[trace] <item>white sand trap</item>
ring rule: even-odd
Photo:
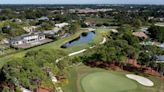
[[[104,37],[102,42],[98,43],[102,45],[103,44],[106,42],[106,38]]]
[[[154,84],[152,81],[144,77],[132,74],[128,74],[125,76],[136,81],[141,84],[145,86],[153,86]]]

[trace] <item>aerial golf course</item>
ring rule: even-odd
[[[140,84],[134,80],[132,80],[126,77],[126,74],[129,74],[129,72],[121,71],[117,71],[107,70],[96,68],[91,68],[84,65],[79,65],[81,66],[73,66],[66,69],[65,72],[67,76],[69,83],[61,89],[65,90],[63,91],[66,92],[163,92],[164,88],[164,82],[154,77],[149,76],[145,76],[154,82],[154,86],[150,87],[147,87]],[[103,37],[111,30],[107,29],[100,28],[95,31],[96,33],[92,41],[88,44],[82,44],[73,46],[69,48],[65,49],[60,48],[60,46],[69,41],[79,36],[83,31],[81,31],[69,37],[50,43],[40,46],[36,47],[26,50],[4,57],[0,58],[0,68],[7,62],[11,59],[15,57],[18,58],[16,57],[22,58],[28,51],[42,49],[50,49],[61,50],[65,52],[67,54],[72,53],[78,51],[82,49],[88,49],[91,45],[92,44],[99,44],[103,39]]]
[[[154,86],[150,87],[141,85],[141,84],[134,80],[132,80],[126,77],[126,74],[129,74],[129,72],[123,71],[119,71],[107,70],[96,68],[91,68],[87,66],[83,65],[78,65],[80,66],[73,66],[73,67],[66,70],[64,71],[66,72],[69,79],[69,84],[65,87],[62,88],[67,92],[163,92],[164,87],[161,85],[164,85],[162,81],[161,83],[161,80],[153,77],[151,76],[147,76],[141,75],[149,79],[154,82]]]

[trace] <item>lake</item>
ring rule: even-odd
[[[94,36],[95,36],[95,32],[93,31],[89,31],[91,32],[86,32],[80,33],[82,34],[78,37],[62,45],[61,48],[66,48],[76,45],[83,44],[91,42]]]

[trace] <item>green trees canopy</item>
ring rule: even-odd
[[[65,55],[62,51],[61,51],[50,49],[44,50],[46,49],[41,49],[43,50],[36,50],[27,52],[27,53],[24,58],[15,58],[11,59],[8,63],[3,66],[0,72],[0,76],[1,76],[0,82],[4,83],[4,86],[0,87],[0,90],[5,89],[3,90],[7,90],[7,86],[10,87],[9,85],[16,86],[20,85],[31,90],[32,90],[40,86],[52,89],[54,88],[53,84],[49,75],[48,74],[49,70],[50,71],[56,75],[60,72],[60,71],[57,65],[56,64],[56,59],[60,58]],[[13,90],[15,90],[16,87],[12,88],[10,88],[10,92]]]
[[[1,28],[1,33],[5,34],[6,35],[11,37],[16,36],[18,36],[24,34],[25,32],[22,27],[23,24],[18,24],[10,21],[6,21],[1,25],[0,30]]]
[[[73,34],[74,33],[80,30],[80,23],[78,22],[74,22],[70,24],[69,33]]]
[[[138,52],[134,47],[129,45],[125,40],[114,40],[110,39],[112,40],[107,41],[105,45],[101,46],[98,47],[93,50],[91,50],[89,54],[88,51],[86,54],[85,52],[85,57],[86,57],[88,58],[83,58],[85,62],[86,61],[99,61],[110,62],[114,61],[119,62],[125,62],[126,60],[126,58],[137,58],[138,54]]]
[[[159,41],[160,42],[164,42],[164,27],[155,26],[151,26],[147,31],[149,32],[149,36],[155,40]]]

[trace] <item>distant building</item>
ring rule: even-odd
[[[157,47],[164,48],[164,43],[156,46],[159,46]]]
[[[133,32],[132,35],[137,36],[137,37],[147,39],[148,37],[144,32],[138,31],[140,32]]]
[[[33,33],[36,29],[37,28],[39,27],[35,26],[31,26],[29,27],[23,27],[24,30],[28,33]]]
[[[71,13],[75,13],[76,12],[82,14],[92,13],[103,12],[112,11],[114,10],[110,8],[106,9],[96,9],[87,8],[83,9],[70,9],[69,12]]]
[[[33,43],[38,41],[43,40],[45,39],[45,35],[44,34],[40,32],[40,33],[27,34],[20,36],[12,38],[10,38],[9,42],[11,46],[15,46],[24,44],[29,43]]]
[[[160,56],[156,56],[156,62],[158,63],[162,63],[163,62],[164,64],[164,55],[158,55]]]
[[[55,24],[56,27],[61,28],[65,27],[66,26],[70,24],[67,23],[58,23],[60,24]]]
[[[153,16],[149,16],[148,19],[149,20],[151,20],[155,18]]]
[[[148,20],[152,20],[160,22],[164,22],[164,17],[156,17],[150,16],[152,17],[148,17]]]
[[[52,36],[57,35],[55,36],[59,35],[57,33],[60,31],[58,30],[47,30],[42,32],[47,36],[47,35],[51,36],[50,35]]]
[[[148,42],[140,42],[141,45],[146,45],[144,46],[149,45],[156,45],[156,43],[151,41],[146,41]]]
[[[40,18],[37,19],[40,21],[49,21],[49,18],[44,16]]]
[[[11,19],[12,22],[16,22],[21,23],[22,21],[22,20],[17,18],[15,19]]]

